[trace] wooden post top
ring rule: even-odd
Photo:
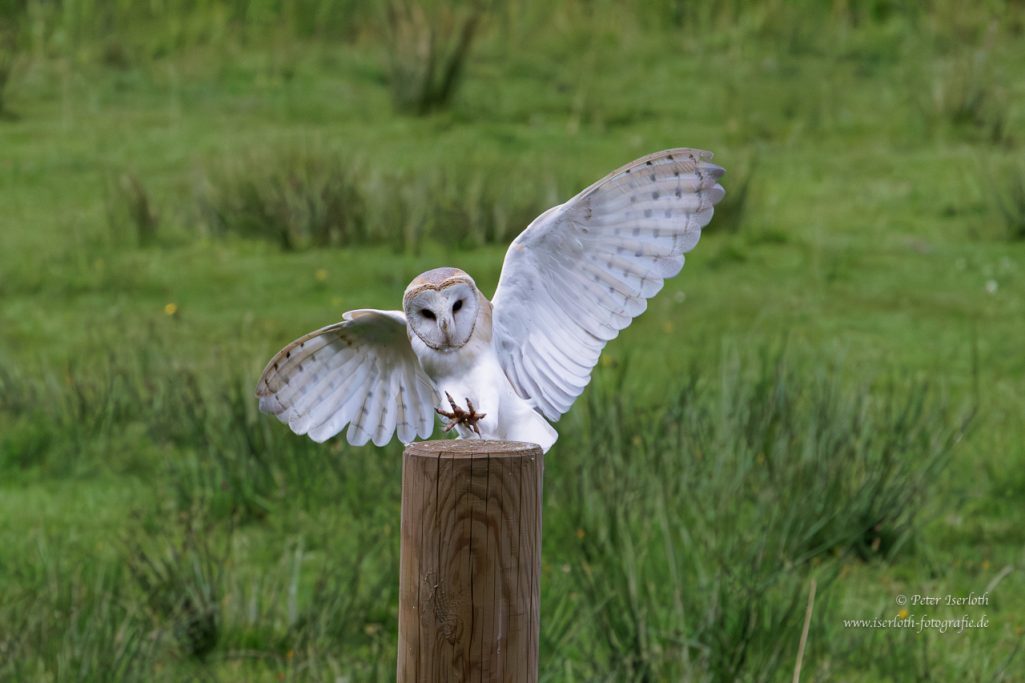
[[[492,458],[511,457],[538,456],[542,454],[540,446],[532,443],[515,441],[472,439],[443,439],[437,440],[414,442],[406,446],[405,453],[410,456],[419,457],[447,457],[458,459],[485,455]]]

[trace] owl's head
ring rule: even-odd
[[[409,328],[430,348],[441,351],[457,349],[465,345],[473,334],[480,306],[477,288],[472,278],[464,271],[454,268],[438,268],[424,273],[415,278],[405,290],[403,301],[403,308]]]

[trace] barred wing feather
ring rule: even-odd
[[[649,155],[618,169],[565,203],[542,214],[513,242],[506,256],[494,300],[494,335],[501,366],[521,397],[531,400],[550,420],[557,420],[581,394],[605,345],[642,313],[667,278],[675,276],[683,266],[685,253],[693,249],[725,191],[717,182],[725,170],[709,161],[712,153],[690,149],[672,149]]]
[[[408,341],[405,318],[401,312],[364,309],[345,313],[341,322],[316,330],[292,342],[274,356],[261,375],[257,389],[260,410],[277,416],[297,434],[308,434],[314,441],[322,442],[339,433],[348,425],[347,440],[354,445],[365,445],[369,440],[381,447],[396,434],[403,443],[431,436],[434,424],[434,386],[423,371]]]

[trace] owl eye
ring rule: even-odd
[[[421,309],[421,315],[426,318],[432,320],[436,319],[435,315],[432,310],[426,309]]]
[[[458,311],[462,308],[463,302],[461,299],[456,301],[452,308],[453,313],[457,312]]]

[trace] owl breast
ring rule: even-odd
[[[411,342],[424,370],[436,386],[435,407],[450,411],[446,393],[465,409],[467,399],[472,402],[477,411],[487,415],[477,425],[481,432],[481,438],[522,441],[539,444],[546,453],[557,438],[557,433],[531,403],[518,395],[502,369],[492,343],[490,332],[490,315],[487,315],[487,337],[476,334],[464,347],[447,351],[437,351],[422,343],[413,335]],[[462,438],[479,438],[466,427],[459,424],[456,428]]]

